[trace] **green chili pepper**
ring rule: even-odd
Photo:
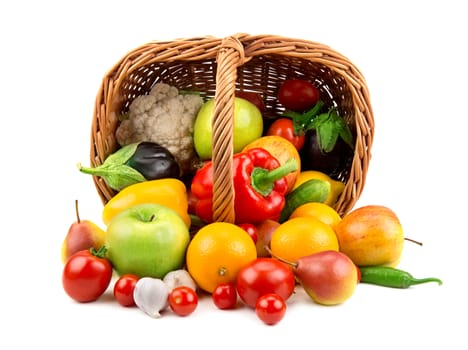
[[[360,282],[388,287],[405,289],[411,287],[409,286],[430,282],[437,282],[440,286],[443,282],[437,278],[425,278],[419,279],[415,278],[408,272],[388,266],[366,266],[359,268],[361,272],[361,278]]]

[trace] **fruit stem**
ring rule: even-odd
[[[77,223],[80,223],[80,219],[78,205],[78,201],[76,198],[75,203],[75,209],[77,221]]]
[[[97,249],[93,247],[90,248],[90,253],[94,256],[95,256],[99,258],[103,258],[104,260],[107,250],[107,249],[104,245]]]
[[[298,264],[297,262],[292,262],[275,255],[276,254],[273,254],[270,248],[266,245],[265,244],[264,248],[272,257],[284,263],[293,267],[293,268],[297,268]]]
[[[422,246],[423,244],[423,243],[406,237],[404,237],[404,240],[406,240],[419,245]]]

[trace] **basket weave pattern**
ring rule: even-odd
[[[104,77],[96,98],[91,134],[91,165],[98,166],[119,147],[115,138],[119,114],[126,111],[135,97],[148,93],[155,83],[162,82],[175,86],[180,89],[199,91],[204,98],[214,97],[213,134],[214,199],[213,208],[215,221],[234,222],[234,193],[232,181],[233,124],[234,99],[236,90],[255,91],[262,95],[266,106],[264,116],[266,121],[279,116],[285,110],[277,101],[277,90],[282,81],[291,78],[304,78],[314,83],[320,91],[321,98],[328,107],[335,106],[349,125],[355,137],[355,152],[347,168],[337,177],[347,185],[334,207],[342,215],[350,211],[362,192],[371,155],[371,148],[374,135],[374,120],[367,86],[361,73],[348,59],[325,45],[309,41],[270,35],[258,35],[239,34],[224,38],[205,37],[152,42],[131,51],[111,68]],[[100,177],[92,177],[103,204],[116,194]]]

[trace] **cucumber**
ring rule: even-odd
[[[279,222],[281,223],[287,220],[294,210],[300,206],[309,202],[319,202],[323,203],[328,198],[331,188],[330,183],[326,181],[318,179],[311,179],[306,181],[286,195],[286,202],[284,207],[281,212]]]

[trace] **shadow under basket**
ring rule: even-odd
[[[215,98],[213,133],[213,165],[214,169],[213,200],[214,221],[234,222],[234,192],[232,182],[232,144],[234,97],[236,91],[250,91],[259,93],[264,98],[265,110],[263,117],[266,122],[278,117],[284,110],[277,100],[277,92],[280,85],[286,79],[297,78],[311,81],[319,90],[321,99],[327,107],[336,107],[352,131],[355,143],[354,151],[345,157],[343,169],[334,177],[346,184],[334,207],[341,216],[351,210],[363,191],[370,159],[374,132],[373,113],[365,80],[359,70],[345,57],[325,45],[305,40],[272,35],[259,35],[237,34],[225,38],[203,37],[151,42],[129,52],[109,70],[103,79],[97,95],[92,123],[90,157],[92,166],[98,166],[112,153],[119,148],[115,135],[119,122],[118,116],[128,110],[130,104],[137,96],[149,93],[154,84],[161,82],[175,86],[179,89],[199,91],[202,98]],[[110,189],[102,178],[94,176],[93,181],[104,205],[117,193]]]

